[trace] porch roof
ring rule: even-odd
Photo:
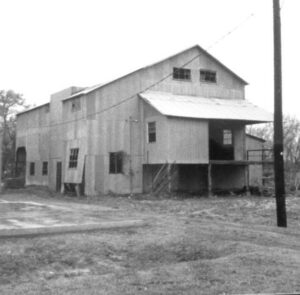
[[[246,100],[240,99],[231,99],[209,98],[200,97],[196,96],[176,95],[170,93],[149,91],[140,94],[140,97],[162,114],[166,116],[180,117],[202,119],[213,119],[234,120],[247,121],[253,123],[260,123],[273,121],[273,117],[272,114],[260,108]]]

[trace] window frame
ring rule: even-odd
[[[180,81],[185,81],[190,82],[192,80],[191,69],[187,68],[173,67],[173,72],[172,74],[173,80]],[[175,75],[178,75],[176,78]]]
[[[78,165],[79,149],[80,148],[70,148],[70,153],[68,167],[70,169],[77,169]]]
[[[156,143],[157,138],[156,134],[157,135],[156,121],[150,121],[148,122],[147,123],[147,142],[150,143]],[[150,127],[150,124],[154,124],[154,127]],[[154,130],[154,131],[152,130],[153,128]]]
[[[109,174],[122,174],[123,172],[123,152],[110,152],[109,155]]]
[[[42,166],[42,174],[43,176],[47,176],[48,174],[48,161],[43,161]]]
[[[29,174],[30,176],[34,176],[35,174],[35,162],[30,162],[29,170]]]
[[[230,129],[226,128],[228,129],[223,129],[222,132],[222,142],[223,146],[232,146],[233,144],[233,134],[232,129]]]
[[[213,84],[217,84],[217,72],[212,70],[204,69],[200,69],[200,82]],[[206,75],[212,75],[212,73],[214,77],[213,81],[212,79],[207,79],[202,77],[205,76],[206,78]]]

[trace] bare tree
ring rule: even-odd
[[[300,172],[300,120],[295,117],[289,116],[284,116],[283,121],[284,145],[284,153],[286,176],[286,180],[288,185],[293,186]],[[266,146],[271,149],[273,145],[273,124],[265,124],[257,127],[252,125],[248,130],[249,133],[262,138],[266,140]]]
[[[3,122],[1,127],[3,134],[3,142],[2,146],[3,158],[2,170],[7,171],[12,170],[14,165],[13,166],[15,155],[15,142],[16,120],[16,113],[21,110],[28,107],[25,102],[25,100],[21,94],[17,93],[12,90],[4,91],[6,90],[0,90],[0,105],[1,115]]]

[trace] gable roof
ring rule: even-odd
[[[202,119],[212,119],[235,120],[245,121],[254,123],[254,122],[258,123],[269,122],[273,120],[272,114],[254,105],[247,100],[237,99],[204,98],[204,97],[181,95],[176,95],[169,93],[152,91],[148,91],[140,94],[140,97],[163,115],[167,116]]]
[[[74,98],[78,96],[84,95],[92,92],[106,86],[119,80],[135,73],[142,70],[149,68],[158,64],[164,61],[175,57],[187,51],[194,49],[198,49],[201,53],[198,55],[193,58],[195,58],[203,54],[207,55],[210,58],[215,61],[218,65],[222,67],[240,81],[245,85],[249,85],[246,81],[236,74],[226,66],[201,47],[199,45],[195,45],[191,47],[177,53],[147,66],[140,68],[123,76],[120,77],[109,82],[100,84],[85,88],[85,89],[74,94],[64,99],[64,101]]]

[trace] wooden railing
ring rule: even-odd
[[[247,150],[247,160],[249,161],[266,162],[272,162],[273,160],[273,149],[254,149],[250,150]]]

